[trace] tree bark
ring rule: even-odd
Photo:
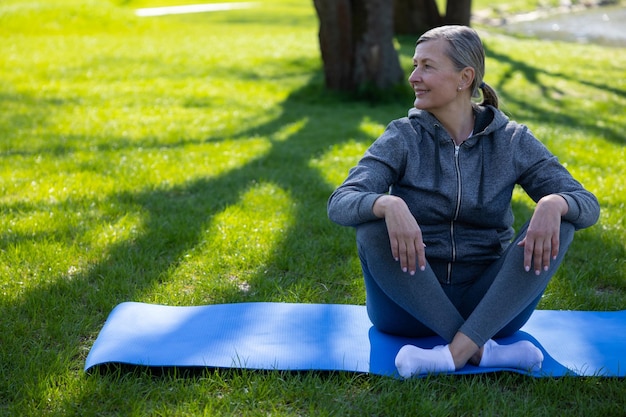
[[[313,0],[317,12],[320,24],[319,31],[319,41],[324,70],[325,80],[327,88],[333,90],[349,90],[352,83],[351,77],[353,69],[354,52],[353,48],[352,9],[350,0]]]
[[[365,32],[356,41],[355,65],[354,78],[357,86],[369,86],[383,90],[394,86],[402,82],[404,75],[399,62],[399,58],[394,43],[393,6],[389,4],[388,0],[365,0]],[[354,1],[359,4],[359,0]]]
[[[443,18],[440,14],[435,0],[394,0],[394,19],[395,33],[399,35],[420,35],[430,29],[443,24]]]
[[[394,44],[393,5],[387,0],[313,0],[320,22],[319,38],[327,89],[342,91],[357,91],[365,89],[387,90],[402,82],[404,76]]]
[[[445,19],[445,24],[452,24],[470,26],[471,20],[471,12],[472,0],[447,0],[446,12]]]
[[[395,33],[401,35],[412,35],[419,36],[428,30],[432,28],[446,24],[456,24],[469,26],[471,21],[471,8],[472,0],[447,0],[445,15],[441,15],[439,11],[435,0],[394,0],[394,17]]]

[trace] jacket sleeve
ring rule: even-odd
[[[536,202],[543,197],[550,194],[559,194],[567,201],[569,209],[563,219],[573,224],[578,229],[589,227],[597,222],[600,212],[600,208],[597,198],[590,192],[583,187],[545,146],[535,138],[527,128],[522,126],[518,131],[519,140],[515,151],[519,172],[518,182],[530,197]]]
[[[354,226],[378,219],[373,212],[373,206],[376,200],[381,196],[388,193],[390,187],[402,174],[406,161],[406,148],[402,130],[397,122],[392,122],[387,127],[385,131],[369,148],[356,166],[352,168],[343,183],[333,192],[328,201],[327,208],[328,215],[331,220],[343,226]]]

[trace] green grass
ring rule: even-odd
[[[352,231],[328,222],[325,211],[326,198],[391,119],[403,116],[412,101],[410,89],[383,103],[361,103],[324,92],[313,2],[278,0],[250,10],[156,18],[135,18],[133,8],[171,2],[110,2],[103,0],[3,0],[0,4],[0,390],[0,415],[525,415],[624,415],[626,388],[621,380],[594,378],[536,380],[510,374],[433,378],[402,382],[368,375],[229,371],[155,377],[140,371],[88,376],[83,373],[84,360],[110,310],[119,303],[128,300],[176,305],[264,301],[364,304],[364,291]],[[482,27],[489,58],[487,81],[499,90],[506,113],[527,124],[600,200],[603,210],[598,226],[579,232],[563,266],[549,287],[539,308],[613,310],[625,308],[626,290],[625,149],[626,57],[622,49],[518,39]],[[414,39],[399,39],[402,62],[408,73]],[[521,194],[515,194],[515,209],[520,223],[532,208]]]

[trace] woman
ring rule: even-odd
[[[599,217],[599,205],[594,195],[584,189],[526,127],[511,121],[499,110],[496,93],[484,81],[484,48],[475,30],[462,26],[443,26],[425,33],[417,42],[409,82],[415,93],[414,107],[405,118],[392,121],[329,199],[328,215],[337,224],[357,227],[357,244],[365,282],[369,318],[380,331],[403,336],[416,337],[439,335],[448,343],[428,350],[406,345],[396,355],[396,365],[401,376],[406,377],[422,373],[455,371],[468,363],[486,367],[510,367],[531,370],[540,369],[543,358],[542,352],[529,341],[500,346],[492,339],[509,335],[520,329],[531,315],[572,240],[575,230],[593,225]],[[536,203],[533,215],[514,238],[511,200],[515,184],[519,184]],[[484,100],[479,106],[471,100],[480,96],[480,89]]]

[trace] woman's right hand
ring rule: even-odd
[[[393,258],[399,261],[403,271],[414,275],[416,271],[416,267],[423,271],[426,265],[425,253],[421,230],[414,217],[411,213],[406,204],[401,198],[389,195],[384,195],[377,199],[373,207],[374,214],[380,218],[384,218],[387,226]]]

